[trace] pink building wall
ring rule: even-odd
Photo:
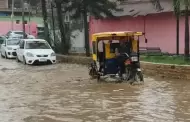
[[[132,17],[120,17],[120,18],[116,20],[112,19],[96,20],[91,17],[89,25],[90,29],[90,38],[93,33],[111,31],[139,31],[144,32],[146,33],[146,37],[148,40],[147,45],[144,41],[144,37],[143,36],[140,40],[140,46],[143,47],[147,46],[148,47],[160,47],[163,52],[176,53],[176,23],[175,16],[171,13],[159,13],[161,14],[156,14],[144,16]],[[180,53],[183,53],[184,51],[184,18],[180,18]]]
[[[9,22],[5,22],[1,21],[0,24],[0,35],[4,35],[5,34],[12,29],[10,20]],[[36,38],[37,34],[37,24],[35,22],[31,22],[31,26],[30,29],[31,35],[35,36]],[[22,31],[23,29],[22,28],[22,24],[17,24],[15,23],[13,27],[15,31]],[[29,33],[29,25],[27,24],[25,25],[26,33]]]

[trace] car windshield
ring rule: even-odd
[[[23,39],[23,36],[21,35],[14,35],[8,38],[15,39]]]
[[[12,40],[7,40],[7,45],[18,45],[20,40],[16,39],[10,39]]]
[[[33,41],[31,42],[26,42],[26,46],[25,49],[51,49],[47,42],[37,41]]]

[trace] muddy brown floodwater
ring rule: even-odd
[[[26,66],[17,63],[13,60],[0,59],[0,122],[174,122],[178,121],[179,122],[190,121],[190,82],[184,81],[170,81],[156,80],[147,76],[144,85],[140,86],[131,86],[124,83],[120,84],[108,83],[97,83],[94,81],[89,80],[88,71],[86,67],[73,64],[60,64],[44,66]]]

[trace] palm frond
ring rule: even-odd
[[[81,14],[84,9],[89,13],[97,18],[101,18],[105,16],[110,17],[114,17],[113,12],[116,11],[122,11],[122,9],[118,9],[117,6],[116,2],[111,2],[108,0],[69,0],[69,4],[67,4],[65,8],[64,7],[65,11],[68,11],[72,13],[74,17],[80,17]]]

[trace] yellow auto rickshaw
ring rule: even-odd
[[[122,80],[119,81],[137,81],[142,82],[144,81],[143,76],[143,75],[140,68],[139,53],[139,37],[145,35],[141,32],[122,31],[124,32],[110,32],[96,33],[92,35],[92,55],[93,61],[90,66],[89,75],[93,78],[97,78],[99,82],[100,77],[103,76],[108,75],[112,77],[118,77]]]

